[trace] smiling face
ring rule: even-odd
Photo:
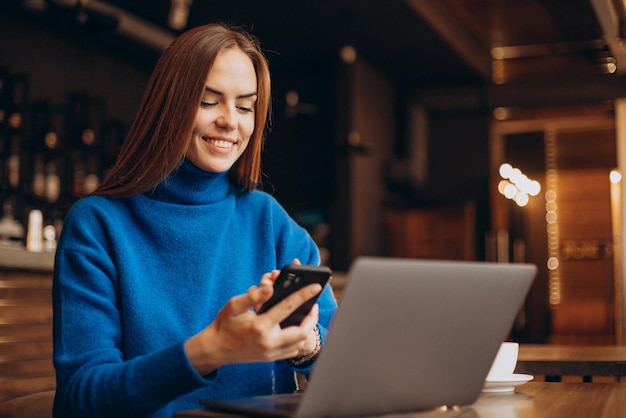
[[[209,172],[224,172],[230,169],[244,151],[254,130],[255,116],[255,105],[257,97],[257,80],[254,66],[248,56],[237,48],[229,48],[221,51],[216,57],[213,65],[207,77],[202,96],[196,115],[191,141],[187,150],[187,158],[198,167]]]

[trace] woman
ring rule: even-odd
[[[309,235],[291,219],[274,198],[259,190],[263,134],[270,103],[270,79],[267,63],[256,41],[244,32],[215,23],[192,29],[178,37],[160,58],[116,162],[94,194],[77,202],[67,214],[56,257],[53,295],[54,317],[54,359],[57,375],[57,393],[54,406],[54,417],[170,417],[180,410],[198,408],[200,400],[288,392],[296,389],[295,370],[307,375],[324,340],[336,303],[329,286],[323,289],[318,303],[300,325],[282,329],[279,324],[294,308],[322,290],[318,284],[303,289],[262,315],[255,312],[270,297],[277,270],[296,259],[305,264],[319,264],[319,251]]]

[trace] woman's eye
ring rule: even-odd
[[[218,103],[212,102],[201,101],[201,104],[199,104],[203,107],[212,107],[216,105]]]
[[[244,112],[253,112],[253,108],[244,106],[238,106],[238,109]]]

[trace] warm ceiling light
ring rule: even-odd
[[[299,101],[299,97],[298,93],[294,90],[289,90],[286,94],[285,99],[288,106],[292,106],[293,107],[298,105]]]
[[[503,163],[499,168],[499,173],[502,178],[508,179],[510,176],[511,172],[513,168],[510,164],[506,163]]]
[[[503,180],[500,181],[498,185],[498,191],[508,199],[515,201],[518,206],[522,207],[528,204],[530,196],[534,196],[538,195],[541,189],[540,183],[538,181],[529,179],[520,169],[514,167],[508,163],[503,163],[499,168],[499,173]]]
[[[168,18],[168,23],[169,27],[173,29],[178,31],[184,29],[187,25],[190,7],[192,3],[192,0],[171,0],[171,4],[170,11]]]
[[[610,175],[610,182],[613,184],[617,184],[621,182],[622,176],[620,172],[616,170],[611,170]]]
[[[523,207],[527,205],[529,201],[529,197],[528,194],[521,192],[515,196],[515,201],[518,206]]]
[[[357,57],[357,53],[356,49],[352,46],[351,45],[347,45],[343,47],[342,47],[340,51],[340,56],[343,62],[347,64],[352,64],[356,61]]]

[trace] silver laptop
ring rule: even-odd
[[[473,403],[478,397],[501,342],[507,339],[515,317],[536,275],[536,266],[527,264],[501,264],[481,262],[422,260],[392,258],[360,257],[351,266],[346,286],[325,345],[314,367],[305,391],[298,394],[261,396],[247,399],[204,401],[208,408],[251,416],[311,417],[336,416],[362,416],[421,411],[444,406],[461,406]]]

